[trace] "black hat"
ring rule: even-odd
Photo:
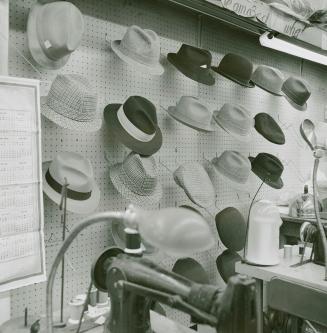
[[[213,70],[223,76],[241,85],[246,87],[253,88],[255,85],[251,79],[253,71],[253,64],[246,58],[236,54],[229,53],[224,56],[220,63],[218,67],[212,67]]]
[[[243,216],[236,208],[232,207],[227,207],[218,213],[215,218],[216,225],[219,237],[225,247],[233,251],[240,251],[244,248],[245,244],[246,234],[246,223]]]
[[[252,171],[264,182],[268,185],[276,189],[279,189],[283,187],[283,182],[281,178],[280,178],[282,174],[284,169],[283,165],[279,159],[275,156],[267,153],[260,153],[255,157],[249,157],[252,167]]]
[[[235,266],[236,262],[238,262],[242,260],[241,256],[237,253],[228,249],[218,256],[216,260],[216,264],[218,271],[225,283],[227,283],[230,277],[237,274],[235,270]]]
[[[162,144],[162,134],[157,122],[156,108],[150,101],[143,97],[139,96],[131,96],[126,100],[124,104],[110,104],[105,107],[104,112],[104,118],[109,129],[109,130],[113,131],[118,140],[133,151],[139,154],[148,156],[153,154],[159,150]]]
[[[211,53],[204,49],[199,48],[185,44],[182,45],[177,53],[168,53],[167,57],[168,61],[172,64],[181,72],[186,76],[194,81],[208,85],[212,85],[216,82],[213,76],[210,72],[212,57]]]
[[[172,270],[173,272],[182,276],[194,282],[204,284],[208,284],[209,282],[209,278],[207,273],[199,262],[191,258],[181,258],[183,259],[178,259],[175,263]]]
[[[285,142],[285,136],[282,130],[275,120],[268,114],[266,113],[258,113],[255,117],[255,128],[259,134],[260,134],[269,141],[276,144],[283,145]]]

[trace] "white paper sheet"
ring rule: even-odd
[[[5,77],[0,77],[0,292],[43,281],[46,279],[45,268],[43,209],[41,153],[40,132],[40,109],[39,82],[35,80]]]

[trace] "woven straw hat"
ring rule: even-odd
[[[201,207],[209,207],[213,205],[215,200],[215,190],[211,181],[208,174],[202,165],[196,162],[189,162],[181,165],[174,173],[174,179],[177,185],[179,185],[185,192],[191,201]]]
[[[44,97],[41,97],[41,111],[44,116],[55,123],[64,128],[80,131],[92,132],[100,129],[102,124],[102,120],[97,112],[97,96],[93,88],[85,77],[76,74],[62,75],[61,74],[56,77],[51,86],[48,96]]]
[[[123,162],[113,165],[110,169],[110,177],[113,184],[119,193],[124,197],[134,203],[141,206],[156,203],[161,199],[162,193],[162,188],[157,177],[157,169],[155,159],[151,156],[146,157],[132,152],[127,156]]]

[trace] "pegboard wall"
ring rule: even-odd
[[[46,95],[53,80],[58,73],[76,73],[86,76],[97,90],[100,113],[108,103],[123,103],[129,95],[141,95],[151,100],[157,107],[158,116],[164,139],[163,147],[155,156],[160,173],[159,177],[164,189],[161,204],[145,208],[153,209],[184,204],[193,205],[179,187],[175,184],[171,173],[182,163],[188,161],[205,162],[229,149],[237,150],[246,155],[267,152],[277,155],[283,161],[285,168],[283,178],[286,190],[301,191],[303,183],[312,163],[312,159],[299,134],[299,125],[304,118],[308,117],[314,120],[323,120],[326,99],[327,68],[260,47],[258,37],[252,36],[207,19],[153,0],[89,0],[71,1],[82,11],[85,21],[85,32],[81,47],[71,56],[67,65],[59,71],[36,71],[27,61],[33,62],[27,47],[26,27],[29,10],[34,1],[30,0],[10,0],[10,46],[9,75],[41,79],[41,94]],[[275,66],[286,74],[302,75],[312,87],[312,95],[307,112],[295,111],[284,98],[275,97],[257,88],[251,89],[243,88],[216,74],[216,85],[209,87],[192,81],[181,74],[165,59],[166,53],[178,51],[181,42],[205,48],[212,52],[214,66],[229,52],[239,53],[249,58],[255,65],[260,64]],[[251,143],[238,142],[221,130],[207,134],[197,132],[169,118],[163,108],[176,103],[182,95],[198,96],[214,109],[220,108],[225,102],[240,103],[253,113],[267,112],[280,122],[286,136],[286,145],[278,146],[268,142],[254,131]],[[93,165],[96,180],[101,190],[101,201],[98,211],[123,210],[129,204],[116,192],[109,179],[109,166],[121,161],[128,152],[108,131],[104,125],[99,132],[88,134],[65,130],[42,118],[43,161],[51,160],[58,151],[75,151],[88,157]],[[159,77],[145,76],[130,69],[111,51],[105,39],[121,39],[127,26],[134,24],[156,31],[160,37],[165,73]],[[67,255],[65,290],[66,301],[76,294],[85,292],[89,283],[91,262],[102,249],[113,244],[109,226],[101,225],[86,230],[72,246]],[[237,207],[246,215],[252,197],[261,182],[254,176],[247,194],[235,191],[211,173],[217,193],[215,206],[206,211],[199,208],[212,228],[213,233],[217,235],[214,218],[217,212],[230,205]],[[12,291],[12,316],[21,316],[26,306],[31,314],[43,314],[45,307],[45,284],[39,284]],[[58,207],[45,196],[45,231],[47,272],[61,244],[61,227]],[[222,248],[217,237],[217,246],[208,252],[194,255],[195,259],[199,260],[207,271],[212,283],[223,285],[222,281],[217,272],[215,261]],[[276,199],[281,193],[264,185],[258,198]],[[175,259],[161,255],[155,259],[168,268],[172,268]],[[81,216],[68,214],[68,229],[72,228],[80,221]],[[55,291],[56,309],[59,304],[59,274],[58,272]],[[184,322],[189,319],[177,312],[169,312],[172,316]]]

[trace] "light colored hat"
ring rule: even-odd
[[[80,75],[73,74],[63,75],[61,74],[56,77],[51,86],[48,96],[44,97],[41,97],[41,111],[44,116],[64,128],[81,131],[91,132],[96,131],[101,128],[102,120],[97,112],[97,96],[94,90],[91,86],[86,78]]]
[[[50,199],[59,205],[61,200],[61,196],[62,188],[65,183],[65,177],[67,180],[68,185],[67,190],[67,210],[75,213],[86,214],[93,212],[98,207],[100,199],[100,192],[98,187],[94,180],[92,165],[88,159],[74,152],[59,152],[54,158],[48,167],[45,163],[44,165],[43,184],[43,190]]]
[[[181,165],[175,170],[174,175],[174,179],[177,185],[179,185],[185,192],[191,201],[201,207],[207,208],[213,205],[215,200],[215,190],[208,174],[202,165],[196,162],[189,162]]]
[[[222,153],[219,157],[215,157],[211,162],[216,172],[231,184],[231,186],[237,189],[243,189],[248,188],[249,183],[249,179],[251,172],[251,164],[248,158],[236,151],[227,150]]]
[[[155,75],[159,75],[163,74],[164,70],[163,66],[159,63],[160,57],[160,39],[154,31],[140,28],[140,27],[134,25],[129,27],[121,40],[116,40],[111,42],[111,48],[122,60],[128,64],[133,66],[133,68],[145,73]]]
[[[67,62],[72,52],[77,49],[81,42],[84,31],[84,24],[83,17],[79,9],[70,2],[61,1],[54,2],[42,5],[38,2],[32,7],[28,18],[27,29],[28,43],[31,54],[36,62],[41,66],[48,69],[58,69],[64,66]]]
[[[270,93],[274,95],[280,96],[284,95],[283,94],[281,90],[285,79],[283,74],[282,73],[282,72],[275,68],[263,65],[259,65],[254,72],[252,76],[252,80],[256,85],[257,86]]]
[[[187,126],[199,131],[209,132],[214,131],[218,128],[216,126],[212,116],[212,112],[203,104],[201,102],[198,98],[190,96],[182,96],[176,106],[170,106],[167,111],[171,117]]]
[[[251,138],[251,130],[254,126],[254,121],[251,112],[246,109],[240,105],[225,103],[220,110],[214,111],[213,117],[214,119],[220,127],[232,136],[241,141],[249,141]]]
[[[113,184],[120,194],[131,202],[141,206],[143,205],[157,203],[161,199],[162,193],[162,188],[157,177],[157,169],[155,160],[152,155],[147,157],[131,152],[122,163],[114,164],[110,169],[110,177]]]

